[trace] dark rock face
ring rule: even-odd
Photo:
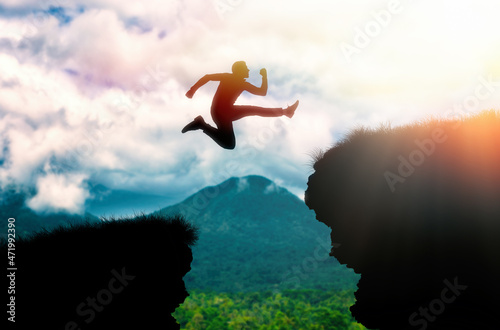
[[[339,261],[361,274],[355,304],[351,308],[352,315],[368,328],[387,329],[500,329],[499,301],[500,289],[500,114],[493,112],[485,112],[479,116],[461,121],[436,121],[394,129],[381,129],[377,131],[358,131],[317,159],[314,174],[310,176],[306,193],[306,204],[316,212],[317,219],[332,228],[331,238],[336,247],[331,252]]]
[[[182,277],[189,271],[192,258],[190,246],[197,240],[197,229],[181,218],[166,218],[159,216],[140,216],[135,219],[107,221],[97,224],[77,225],[70,228],[61,228],[51,232],[40,233],[31,238],[16,243],[16,323],[8,322],[10,327],[19,329],[180,329],[171,313],[188,297]],[[2,254],[7,254],[6,245],[2,244]]]

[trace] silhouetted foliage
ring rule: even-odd
[[[383,127],[378,130],[358,129],[340,143],[323,154],[318,155],[306,192],[306,204],[316,212],[317,219],[331,227],[332,242],[340,244],[330,252],[341,262],[361,274],[355,304],[351,309],[353,316],[368,328],[395,329],[499,329],[500,261],[500,113],[489,111],[476,116],[459,120],[434,120],[398,128]]]
[[[178,325],[171,314],[188,295],[182,278],[189,271],[192,258],[190,247],[197,241],[198,230],[182,217],[142,216],[131,219],[121,219],[61,227],[51,231],[40,232],[30,237],[19,240],[16,244],[16,324],[8,324],[17,329],[178,329]],[[7,254],[5,241],[0,247],[3,255]]]

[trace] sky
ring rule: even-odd
[[[312,171],[312,155],[333,145],[354,129],[389,124],[396,126],[433,117],[453,117],[469,115],[485,109],[498,109],[500,98],[500,2],[492,0],[477,1],[447,0],[334,1],[330,0],[172,0],[130,1],[104,0],[70,1],[0,0],[0,187],[13,186],[31,193],[26,205],[37,212],[64,212],[82,214],[86,201],[92,200],[91,186],[101,184],[109,188],[168,196],[172,202],[178,202],[206,186],[215,185],[229,178],[253,174],[265,176],[302,198]],[[293,118],[245,118],[235,123],[237,145],[235,150],[223,150],[200,131],[181,134],[181,128],[200,114],[211,124],[210,104],[218,83],[211,82],[199,89],[191,100],[184,95],[196,81],[207,73],[230,72],[232,63],[244,59],[250,70],[249,82],[261,86],[260,68],[267,68],[270,89],[265,97],[243,93],[236,103],[282,108],[300,99],[300,105]]]

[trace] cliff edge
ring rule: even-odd
[[[190,247],[197,241],[197,229],[180,217],[167,218],[159,216],[140,216],[133,219],[113,220],[65,227],[39,233],[15,243],[15,271],[9,272],[15,276],[7,277],[7,288],[14,279],[14,288],[15,306],[8,317],[14,316],[15,322],[8,321],[9,328],[22,329],[180,329],[171,314],[188,295],[182,278],[190,269],[192,256]],[[1,247],[2,254],[7,255],[7,243],[3,241]]]
[[[358,129],[325,153],[318,156],[314,165],[314,172],[309,178],[305,199],[308,206],[316,212],[317,219],[332,228],[331,236],[334,247],[330,254],[361,275],[356,294],[356,302],[351,311],[356,320],[369,328],[384,329],[499,329],[500,285],[500,112],[487,111],[475,116],[459,120],[433,120],[397,128],[383,127],[377,130]]]

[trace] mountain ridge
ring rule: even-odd
[[[100,217],[104,216],[122,217],[132,216],[136,214],[153,212],[164,205],[168,205],[173,198],[171,197],[162,195],[136,192],[122,189],[112,189],[101,184],[89,184],[89,192],[92,197],[86,201],[85,208],[89,213],[94,214]]]
[[[217,185],[206,187],[177,204],[169,206],[152,214],[181,215],[200,229],[200,238],[193,250],[194,259],[191,270],[185,277],[187,288],[219,291],[252,291],[309,288],[321,289],[336,288],[340,289],[353,288],[357,282],[357,275],[327,255],[332,244],[329,237],[330,229],[316,220],[314,212],[308,209],[304,202],[291,192],[262,176],[252,175],[239,178],[232,177]]]

